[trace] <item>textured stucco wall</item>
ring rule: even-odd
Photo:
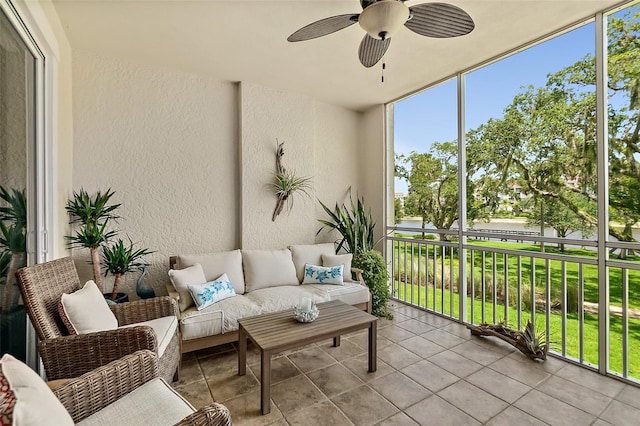
[[[242,248],[278,248],[293,244],[307,244],[316,242],[315,235],[320,226],[317,219],[324,216],[318,198],[331,206],[337,201],[343,199],[350,185],[357,191],[357,149],[359,114],[345,109],[319,102],[307,97],[243,82],[241,86],[242,194]],[[312,189],[308,196],[294,194],[294,202],[292,211],[284,210],[273,223],[272,216],[276,203],[276,196],[267,189],[275,170],[276,139],[285,142],[285,154],[282,162],[287,170],[294,170],[297,176],[312,177]],[[323,233],[316,239],[322,241],[334,240],[335,235]]]
[[[114,200],[123,204],[118,213],[122,217],[116,225],[124,239],[128,235],[134,241],[157,252],[146,259],[152,264],[148,280],[163,292],[169,255],[190,252],[205,252],[231,249],[238,246],[237,218],[239,214],[236,198],[240,191],[238,179],[238,162],[237,85],[196,76],[110,59],[75,50],[73,56],[74,95],[73,99],[75,140],[74,147],[73,188],[78,191],[82,186],[91,193],[111,187],[116,193]],[[125,290],[132,295],[137,273],[125,274]],[[74,257],[87,258],[86,250],[74,250]],[[91,277],[85,269],[84,278]]]
[[[341,201],[350,185],[356,189],[358,177],[358,137],[362,114],[322,103],[309,98],[247,83],[236,84],[106,57],[74,50],[73,61],[74,154],[73,187],[77,190],[83,187],[90,192],[110,187],[116,191],[115,201],[123,203],[117,228],[156,252],[146,260],[152,263],[148,281],[164,294],[168,255],[220,251],[235,248],[268,248],[315,242],[320,212],[316,197],[330,204]],[[314,189],[310,198],[296,198],[292,214],[283,213],[273,224],[271,218],[276,199],[267,187],[275,168],[276,138],[285,141],[284,165],[303,175],[313,177]],[[90,278],[86,250],[74,250],[84,280]],[[126,275],[124,290],[133,295],[137,273]],[[334,236],[322,234],[317,241],[333,240]]]

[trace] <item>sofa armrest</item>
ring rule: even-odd
[[[176,426],[198,426],[202,425],[217,426],[232,426],[230,411],[223,405],[218,403],[214,403],[210,405],[203,407],[176,424]]]
[[[354,273],[356,274],[356,278],[359,283],[364,286],[366,286],[362,273],[363,273],[363,270],[358,268],[352,267],[351,269],[352,273]]]
[[[137,326],[126,328],[47,339],[39,342],[38,351],[43,361],[48,380],[54,380],[66,378],[74,378],[117,359],[143,349],[157,353],[157,338],[152,328],[147,326]]]
[[[179,307],[180,296],[171,283],[167,283],[165,286],[166,289],[169,297],[176,301]]]
[[[125,356],[76,378],[57,388],[53,391],[57,398],[61,401],[76,423],[99,411],[148,381],[158,377],[159,371],[157,356],[148,350],[142,350]]]
[[[133,324],[167,316],[178,316],[178,309],[177,302],[168,296],[161,296],[152,298],[123,303],[112,305],[109,306],[117,319],[120,326]]]

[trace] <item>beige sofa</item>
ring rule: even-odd
[[[332,300],[340,300],[370,313],[371,307],[371,297],[360,270],[350,267],[350,255],[335,255],[334,243],[308,245],[293,245],[286,249],[276,250],[237,250],[205,254],[171,256],[169,268],[181,270],[199,263],[204,271],[207,281],[211,281],[226,273],[237,295],[217,302],[201,310],[197,310],[188,291],[177,291],[170,283],[167,287],[170,295],[177,299],[180,307],[179,319],[183,353],[238,340],[238,319],[245,317],[289,309],[294,307],[303,295],[312,294],[316,303]],[[344,265],[344,285],[322,284],[303,284],[305,264],[331,266]]]

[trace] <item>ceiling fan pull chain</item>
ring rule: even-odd
[[[381,82],[384,83],[384,71],[386,68],[386,63],[384,61],[384,57],[383,59],[382,65],[381,78]]]

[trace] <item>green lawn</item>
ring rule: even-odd
[[[402,242],[394,242],[396,264],[400,253],[400,266],[395,268],[396,297],[424,307],[426,302],[429,308],[458,319],[458,293],[449,291],[451,268],[450,260],[453,256],[453,283],[458,279],[458,254],[455,248],[446,250],[444,266],[444,291],[443,286],[441,249],[437,248],[436,277],[436,289],[433,288],[434,276],[433,260],[434,246],[429,246],[428,253],[429,262],[428,273],[429,288],[428,301],[425,293],[427,278],[425,261],[426,257],[425,247],[416,243],[411,246]],[[578,278],[579,265],[575,262],[564,262],[566,280],[567,302],[565,353],[568,357],[579,359]],[[495,319],[499,321],[505,318],[505,292],[504,255],[498,252],[495,257],[495,285],[493,281],[493,254],[486,251],[484,260],[485,270],[485,321],[493,323],[493,292],[495,287],[497,305]],[[551,311],[549,329],[552,348],[555,352],[562,353],[562,262],[553,260],[549,264]],[[537,329],[544,330],[545,313],[547,262],[543,259],[534,259]],[[585,313],[583,326],[584,361],[595,365],[598,363],[598,315]],[[620,316],[610,315],[610,370],[622,373],[622,320]],[[520,259],[522,325],[530,318],[531,306],[531,256],[525,252]],[[508,270],[508,304],[507,315],[509,324],[517,328],[517,283],[518,257],[509,255],[506,262]],[[640,379],[640,353],[632,349],[640,346],[640,320],[629,318],[629,376]],[[480,251],[474,251],[474,288],[476,297],[473,301],[474,323],[482,323],[482,255]],[[584,301],[598,303],[597,267],[593,265],[583,265]],[[640,308],[640,271],[628,270],[629,296],[629,308]],[[610,268],[610,305],[620,305],[622,300],[621,269]],[[497,242],[471,241],[469,243],[490,247],[534,251],[539,251],[538,245]],[[594,251],[574,249],[561,254],[595,258]],[[467,322],[470,318],[472,299],[467,297]],[[545,251],[558,253],[557,249],[546,246]],[[467,287],[470,296],[472,284],[468,278]],[[470,253],[467,253],[467,268],[470,269]],[[418,274],[418,261],[420,265],[420,274]],[[407,255],[405,264],[405,249]]]

